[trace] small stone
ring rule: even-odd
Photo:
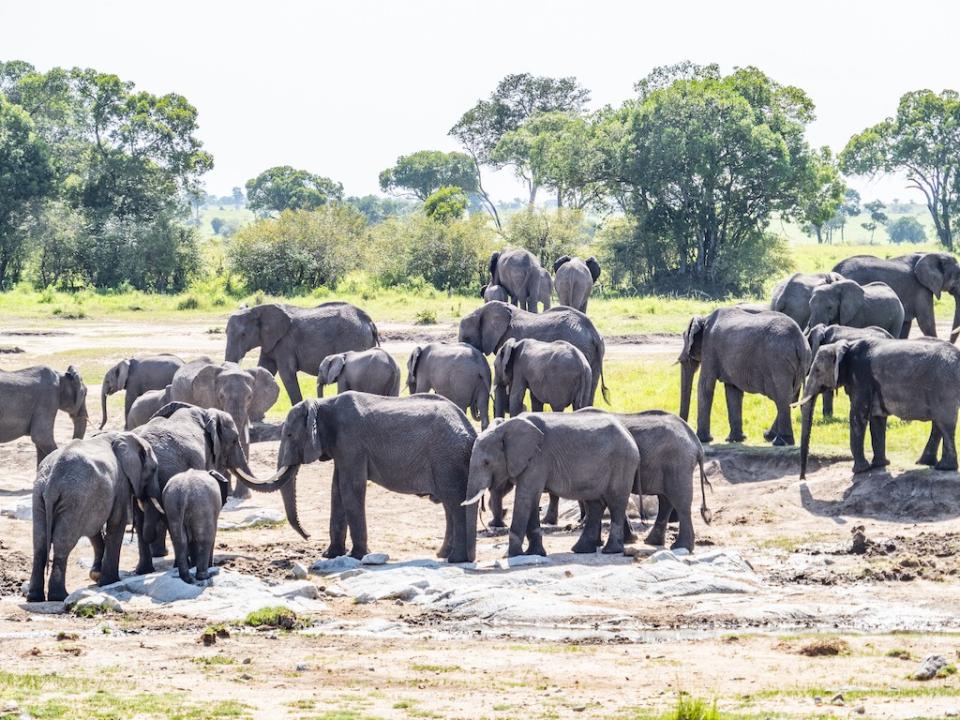
[[[299,672],[305,672],[309,670],[309,666],[305,663],[300,663],[296,665],[296,671]]]
[[[851,553],[861,555],[866,553],[867,549],[865,531],[865,527],[862,525],[857,525],[852,528],[851,532],[852,536],[851,549]]]
[[[845,703],[842,693],[836,693],[831,699],[831,704],[838,706],[843,706]]]
[[[312,571],[319,574],[328,574],[342,572],[353,569],[358,568],[361,564],[359,560],[350,556],[341,556],[336,558],[319,560],[311,566]]]
[[[12,700],[9,700],[4,703],[3,709],[4,713],[12,713],[18,710],[18,703]]]
[[[384,565],[389,559],[389,555],[385,553],[367,553],[361,560],[362,565]]]
[[[291,574],[294,579],[302,580],[308,578],[308,571],[305,565],[299,562],[293,562],[291,569]]]
[[[854,708],[854,712],[857,714],[861,715],[865,714],[865,708],[863,705],[859,705]]]
[[[822,705],[823,701],[821,697],[819,696],[814,696],[813,699],[814,704],[818,706]]]
[[[944,713],[946,717],[957,717],[960,713],[956,710],[948,710]]]
[[[247,657],[242,660],[242,664],[244,665],[248,665],[252,664],[252,658],[248,657]]]

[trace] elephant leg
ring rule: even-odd
[[[108,523],[103,540],[103,555],[100,576],[97,583],[102,587],[120,581],[119,563],[125,526],[125,512],[123,519],[113,524]]]
[[[623,528],[624,526],[624,533],[623,538],[625,544],[632,544],[637,542],[639,538],[634,531],[628,514],[625,514]],[[642,511],[642,496],[636,496],[639,500],[639,506]]]
[[[453,540],[451,536],[451,530],[453,523],[450,509],[445,502],[443,506],[445,517],[445,524],[444,537],[441,546],[436,555],[440,558],[445,558],[449,557]]]
[[[904,339],[908,338],[911,330],[912,324],[912,318],[910,319],[905,318],[900,331],[899,339]]]
[[[583,554],[594,554],[601,543],[602,516],[605,504],[600,500],[587,501],[587,514],[581,534],[578,540],[572,548],[572,552]]]
[[[446,557],[449,563],[462,563],[470,561],[467,549],[469,544],[467,536],[466,517],[467,510],[454,498],[443,502],[448,511],[448,532],[452,540],[452,545],[449,553]]]
[[[851,398],[850,431],[850,447],[854,462],[853,470],[854,474],[864,472],[870,469],[871,465],[866,459],[864,452],[864,446],[867,423],[867,406],[865,402],[863,409],[857,408],[858,398]]]
[[[369,553],[365,512],[365,496],[368,474],[365,460],[361,460],[353,465],[347,472],[340,471],[338,484],[343,510],[349,530],[352,545],[350,555],[357,559],[361,559]]]
[[[777,415],[775,422],[777,429],[777,435],[773,442],[774,446],[793,446],[795,443],[790,412],[790,404],[788,400],[780,399],[776,401]]]
[[[492,515],[493,516],[488,526],[500,528],[506,526],[504,520],[503,498],[512,488],[512,484],[508,482],[505,486],[495,488],[491,487],[489,491],[489,504]]]
[[[937,464],[940,444],[942,437],[942,433],[935,422],[931,424],[931,429],[929,437],[921,456],[918,461],[918,464],[925,465],[932,467]]]
[[[726,440],[728,442],[733,442],[737,443],[742,442],[746,439],[742,429],[742,412],[743,392],[738,388],[728,383],[724,384],[730,432]]]
[[[943,454],[941,459],[935,466],[936,470],[949,471],[956,471],[958,467],[957,453],[955,441],[956,423],[956,412],[948,421],[937,423],[943,438]]]
[[[834,411],[834,396],[835,394],[833,390],[826,390],[821,393],[823,404],[822,412],[823,418],[832,418]]]
[[[677,538],[671,546],[672,551],[683,547],[692,553],[694,549],[694,534],[692,516],[689,502],[685,505],[681,504],[676,508],[679,516],[679,530]]]
[[[170,528],[170,533],[171,541],[174,547],[175,563],[179,577],[185,583],[192,584],[195,582],[189,571],[190,565],[190,548],[183,528],[182,523],[176,522]]]
[[[887,418],[882,416],[870,416],[869,425],[873,455],[872,468],[880,468],[885,467],[890,464],[885,453],[885,441],[887,425]]]
[[[558,519],[559,496],[553,493],[549,493],[549,501],[547,510],[542,520],[543,524],[550,525],[557,525]]]
[[[47,537],[40,538],[39,535],[46,532],[34,527],[34,553],[27,597],[27,602],[41,602],[45,601],[44,582],[48,559],[49,546]]]
[[[168,549],[166,545],[167,529],[167,523],[162,516],[157,520],[156,527],[156,536],[150,546],[152,557],[158,558],[168,556]]]
[[[331,501],[329,527],[329,545],[322,555],[326,558],[336,558],[346,554],[346,537],[347,527],[339,485],[339,471],[335,466],[331,487]]]
[[[713,438],[710,434],[711,416],[716,380],[716,378],[707,374],[702,368],[698,382],[697,435],[701,442],[707,443],[711,442]]]
[[[48,440],[44,439],[42,442],[34,441],[35,443],[37,458],[37,466],[50,454],[58,448],[52,438]]]
[[[531,406],[531,412],[543,412],[544,407],[544,403],[540,400],[531,392],[530,394]]]
[[[666,532],[669,519],[673,511],[673,507],[669,499],[664,494],[658,494],[658,513],[652,528],[644,540],[645,544],[656,546],[663,546],[665,543]]]
[[[627,495],[609,495],[604,498],[610,513],[610,524],[607,542],[600,551],[604,554],[624,554],[624,525],[626,518]]]
[[[88,577],[95,582],[99,581],[101,574],[104,550],[104,539],[102,533],[98,532],[88,538],[93,548],[94,560]]]
[[[509,400],[509,412],[511,417],[515,417],[524,412],[524,397],[528,388],[521,380],[516,380],[510,385]]]
[[[529,481],[518,484],[515,490],[515,498],[508,543],[508,557],[523,555],[523,538],[527,536],[531,526],[531,515],[538,516],[538,501],[542,492],[542,486]],[[536,527],[539,534],[539,518],[536,518]]]
[[[300,390],[296,369],[285,365],[279,368],[279,374],[283,385],[291,401],[291,405],[295,405],[302,401],[302,394]]]
[[[916,317],[917,325],[924,336],[937,337],[936,325],[933,307],[932,297],[929,306],[921,306],[917,308]]]
[[[197,542],[197,550],[198,554],[195,561],[196,573],[196,577],[197,581],[209,579],[209,568],[212,563],[213,542],[207,542]]]
[[[138,563],[134,572],[138,575],[149,574],[154,572],[154,566],[152,560],[151,545],[144,540],[144,515],[135,502],[132,510],[133,518],[133,523],[136,530],[139,558]]]
[[[54,550],[54,555],[50,573],[47,597],[48,601],[63,601],[68,595],[65,584],[66,567],[69,554],[69,549],[58,549],[55,545]]]

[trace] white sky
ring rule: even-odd
[[[205,179],[208,191],[223,195],[271,165],[290,164],[340,180],[348,194],[378,193],[377,175],[399,155],[422,149],[456,149],[446,131],[475,100],[488,94],[506,73],[525,72],[554,76],[575,75],[592,93],[593,105],[616,104],[633,93],[632,85],[653,67],[686,59],[701,63],[718,62],[726,72],[734,66],[756,65],[779,82],[803,87],[816,103],[818,119],[809,132],[811,143],[841,149],[850,135],[892,114],[903,91],[960,87],[956,42],[960,5],[949,2],[758,1],[590,2],[511,0],[402,2],[359,0],[328,2],[174,0],[133,2],[33,0],[0,5],[0,60],[23,59],[44,70],[54,65],[91,67],[115,73],[152,93],[180,92],[199,109],[200,135],[217,166]],[[912,197],[900,180],[854,183],[867,198]],[[495,197],[509,199],[522,193],[507,172],[489,181]]]

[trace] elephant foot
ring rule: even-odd
[[[209,579],[210,575],[209,571],[205,570],[206,571],[197,571],[196,576],[196,581],[205,581]]]
[[[185,571],[181,570],[178,574],[181,581],[188,584],[196,584],[196,580],[190,575],[189,571]],[[201,579],[198,572],[198,579]]]
[[[776,433],[773,429],[769,429],[763,432],[763,438],[768,441],[772,441],[776,438]]]
[[[678,537],[678,538],[671,546],[670,550],[685,549],[692,554],[694,547],[694,543],[692,539],[680,541],[682,540]]]
[[[665,543],[665,528],[659,528],[655,525],[654,528],[649,532],[644,540],[645,544],[653,546],[663,546]]]
[[[99,582],[101,575],[101,571],[97,568],[92,568],[89,572],[89,579],[94,582]]]
[[[527,549],[523,554],[529,556],[541,556],[545,557],[547,554],[541,542],[538,541],[534,543],[532,542]]]
[[[701,443],[710,443],[713,441],[713,437],[708,434],[702,434],[698,431],[697,436]]]
[[[471,561],[467,555],[466,551],[458,551],[456,552],[451,552],[447,558],[447,562],[451,564],[466,563]]]
[[[27,594],[26,599],[28,603],[45,602],[45,596],[42,590],[37,591],[33,589],[29,589]]]
[[[887,458],[883,457],[884,458],[874,458],[871,464],[871,469],[879,469],[889,466],[890,462]]]
[[[777,435],[772,442],[772,445],[778,447],[794,446],[795,444],[794,438],[790,436]]]
[[[860,474],[868,471],[872,468],[871,464],[864,459],[860,461],[855,462],[852,472],[855,474]]]
[[[65,600],[68,595],[65,588],[66,587],[60,588],[51,587],[46,598],[50,601],[61,601]]]
[[[558,513],[548,511],[543,517],[541,522],[545,525],[549,525],[553,526],[557,525],[558,521]]]
[[[118,573],[113,573],[107,574],[101,573],[99,580],[97,582],[100,587],[107,586],[119,582],[121,578]]]
[[[234,498],[241,499],[245,499],[250,498],[252,493],[248,487],[241,482],[237,481],[231,494]]]
[[[958,468],[957,458],[949,459],[944,458],[933,467],[937,470],[944,471],[956,471]]]
[[[633,544],[637,542],[639,538],[631,529],[629,532],[625,531],[624,536],[624,544]]]
[[[511,543],[510,545],[509,543],[506,558],[522,556],[524,553],[521,545],[515,545]]]
[[[725,442],[732,443],[739,443],[743,442],[747,439],[746,436],[742,434],[731,434],[726,437]]]
[[[139,575],[144,575],[153,573],[155,570],[152,562],[140,562],[134,570],[134,574]]]
[[[370,553],[367,547],[355,547],[350,551],[350,556],[358,560],[362,560],[363,557]]]
[[[602,554],[624,554],[624,545],[622,541],[614,541],[608,538],[608,542],[604,546],[601,551]]]
[[[153,558],[162,558],[168,556],[169,552],[165,544],[163,547],[156,549],[152,549],[151,553]]]
[[[595,540],[582,536],[571,549],[573,553],[582,554],[594,554],[596,551],[597,544]]]
[[[929,454],[925,452],[921,456],[917,462],[918,464],[932,467],[936,465],[938,461],[935,454]]]
[[[323,558],[333,559],[346,555],[346,548],[342,545],[331,545],[322,553]]]
[[[502,517],[495,517],[488,523],[488,527],[493,528],[505,528],[506,525]]]

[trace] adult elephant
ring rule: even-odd
[[[545,310],[549,308],[552,285],[549,274],[544,270],[535,256],[523,248],[491,253],[489,264],[491,276],[491,285],[500,285],[508,294],[512,304],[530,312],[537,312],[538,302],[543,303]]]
[[[581,312],[565,306],[557,306],[541,314],[531,313],[501,302],[488,302],[460,320],[459,328],[459,340],[476,348],[486,355],[495,354],[508,339],[522,340],[528,338],[547,342],[565,340],[582,352],[590,365],[592,376],[590,403],[594,402],[597,387],[601,387],[603,398],[609,403],[608,389],[603,382],[603,359],[605,351],[604,341],[589,318]]]
[[[697,436],[701,442],[711,442],[710,424],[714,390],[717,381],[724,382],[730,430],[727,442],[740,442],[745,439],[742,428],[742,404],[744,392],[763,394],[775,402],[778,415],[768,438],[776,445],[793,445],[794,439],[789,407],[798,396],[802,382],[811,362],[811,353],[805,337],[797,324],[782,313],[770,311],[758,312],[732,307],[718,309],[706,317],[694,316],[683,334],[683,348],[678,360],[681,366],[681,400],[680,417],[686,421],[689,413],[693,377],[699,367]]]
[[[901,301],[904,311],[904,319],[899,335],[900,339],[908,337],[914,318],[924,336],[937,337],[934,309],[934,297],[939,298],[944,291],[954,296],[955,309],[950,341],[955,342],[960,331],[960,265],[955,257],[947,253],[922,253],[918,252],[890,259],[883,259],[868,255],[853,256],[840,262],[834,267],[834,271],[863,285],[872,282],[882,282],[891,287]]]
[[[71,365],[64,374],[46,366],[36,366],[14,371],[0,371],[0,442],[9,442],[24,436],[29,436],[35,445],[38,466],[43,459],[57,448],[54,432],[57,411],[63,411],[71,417],[74,429],[73,436],[76,440],[84,437],[88,420],[86,405],[87,389],[77,369]]]
[[[820,346],[834,343],[842,340],[851,341],[868,338],[893,339],[895,336],[883,328],[877,327],[856,328],[835,324],[829,325],[817,324],[807,330],[805,334],[811,349],[811,356],[815,356]],[[821,394],[823,401],[823,418],[829,418],[833,416],[833,410],[834,390],[826,389]]]
[[[465,412],[469,411],[474,420],[480,421],[482,430],[489,425],[489,407],[491,384],[491,370],[483,354],[476,348],[465,343],[434,342],[423,346],[415,346],[407,362],[408,375],[407,382],[410,394],[433,392],[449,399],[459,408]]]
[[[572,307],[582,312],[586,312],[588,301],[594,285],[601,273],[600,263],[592,256],[585,260],[565,255],[555,261],[553,269],[556,278],[554,282],[558,298],[560,304]]]
[[[272,303],[249,308],[233,313],[227,322],[225,361],[239,363],[252,348],[261,347],[259,365],[273,374],[278,373],[293,404],[300,402],[302,397],[297,377],[298,370],[316,377],[322,361],[329,355],[352,350],[364,350],[380,345],[377,328],[371,318],[362,310],[346,302],[332,301],[307,309]]]
[[[147,391],[164,389],[172,380],[174,375],[185,362],[178,357],[168,353],[138,358],[134,357],[122,360],[109,369],[104,376],[101,389],[101,405],[102,417],[100,427],[102,431],[107,421],[107,397],[120,391],[125,390],[124,409],[125,429],[131,429],[126,420],[135,401]]]
[[[824,272],[822,273],[795,273],[785,280],[779,283],[773,290],[769,309],[782,313],[793,319],[800,328],[805,328],[809,325],[810,311],[810,301],[815,288],[845,279],[838,272]]]
[[[277,473],[267,483],[249,483],[252,489],[266,492],[280,489],[289,523],[304,539],[309,537],[300,524],[296,496],[296,477],[301,465],[319,461],[334,461],[330,517],[330,543],[323,556],[330,558],[346,554],[346,533],[349,528],[352,544],[350,555],[358,559],[369,553],[365,511],[365,496],[368,479],[394,492],[421,496],[443,505],[446,518],[445,533],[438,555],[454,563],[474,560],[476,531],[467,532],[467,513],[461,505],[466,495],[470,458],[476,433],[463,412],[450,401],[437,395],[421,394],[399,398],[348,391],[331,398],[306,400],[291,408],[282,428]]]
[[[845,279],[815,288],[811,296],[809,325],[814,326],[819,324],[826,325],[837,324],[851,327],[862,328],[874,326],[882,328],[893,335],[898,335],[903,325],[904,309],[896,293],[887,285],[881,282],[874,282],[862,285],[852,280]]]

